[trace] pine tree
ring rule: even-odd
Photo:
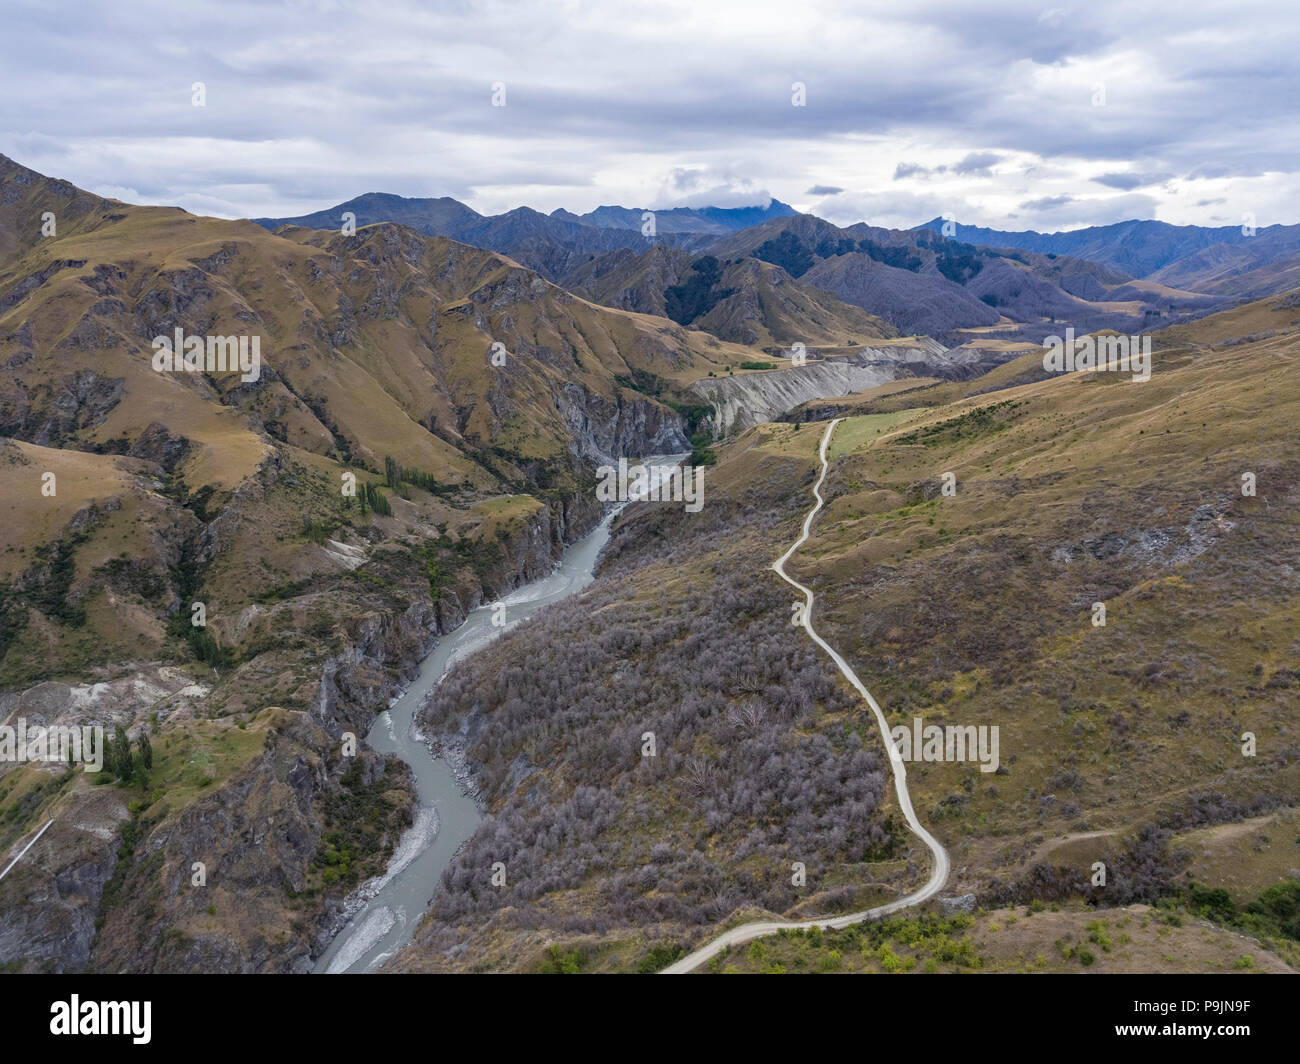
[[[121,725],[115,725],[113,738],[108,748],[106,760],[106,766],[115,776],[126,782],[130,782],[133,767],[132,760],[130,739]]]

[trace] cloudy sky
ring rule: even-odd
[[[376,3],[117,0],[113,3],[6,0],[6,60],[0,68],[0,151],[34,169],[131,202],[164,203],[215,216],[290,216],[332,205],[366,191],[454,197],[487,214],[526,204],[537,209],[766,203],[770,195],[835,221],[908,227],[942,214],[969,224],[1051,231],[1138,217],[1205,225],[1300,222],[1294,190],[1300,163],[1300,8],[1293,0],[1163,3],[892,2],[709,0]],[[195,82],[203,83],[205,106],[194,106]]]

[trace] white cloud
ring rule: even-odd
[[[1206,213],[1254,210],[1263,221],[1298,221],[1293,192],[1300,159],[1291,104],[1300,94],[1300,19],[1262,0],[1152,7],[1121,0],[1046,8],[1000,0],[957,5],[932,0],[852,12],[834,0],[810,0],[796,7],[725,0],[629,0],[618,5],[470,0],[436,6],[405,0],[359,6],[298,0],[277,7],[247,0],[121,0],[110,6],[20,6],[6,11],[7,59],[0,71],[0,150],[29,166],[97,190],[116,188],[139,199],[229,215],[290,215],[325,207],[365,191],[456,196],[487,214],[527,203],[537,209],[761,203],[770,195],[837,220],[916,224],[942,211],[974,224],[1040,223],[1066,228],[1133,207],[1170,221],[1209,222]],[[790,106],[793,81],[807,84],[807,107]],[[206,83],[207,106],[191,106],[193,81]],[[490,104],[494,81],[506,84],[507,106]]]

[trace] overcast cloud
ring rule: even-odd
[[[25,165],[103,194],[227,217],[301,214],[371,191],[456,198],[487,214],[526,204],[539,209],[765,203],[770,195],[838,222],[910,227],[942,213],[965,223],[1010,228],[1061,229],[1138,217],[1207,225],[1300,221],[1293,194],[1300,162],[1295,103],[1300,97],[1300,15],[1291,1],[1139,5],[1128,0],[1057,6],[1002,2],[877,4],[682,2],[376,3],[119,0],[113,4],[11,3],[6,4],[6,61],[0,69],[0,151]],[[206,106],[192,106],[192,83],[204,83]],[[492,106],[493,84],[504,83],[505,107]],[[806,106],[792,106],[794,83],[803,84]]]

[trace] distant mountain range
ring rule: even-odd
[[[722,234],[750,227],[775,218],[792,216],[798,213],[789,205],[774,199],[765,207],[724,208],[709,206],[698,208],[676,208],[653,211],[657,232],[710,232]],[[562,209],[552,212],[551,216],[603,228],[642,230],[646,209],[615,206],[602,206],[584,215],[576,215]]]
[[[549,218],[562,225],[571,224],[606,230],[632,230],[640,235],[648,209],[604,205],[581,216],[560,207],[547,216],[524,206],[496,216],[485,216],[453,198],[409,198],[387,193],[367,193],[339,205],[298,217],[252,219],[272,231],[286,224],[325,229],[342,227],[344,213],[352,213],[358,226],[387,221],[408,225],[426,235],[457,237],[460,232],[493,228],[492,223],[506,224],[520,218]],[[772,198],[767,206],[678,208],[648,211],[654,215],[657,233],[710,233],[723,234],[756,225],[773,218],[787,217],[798,213],[790,206]]]
[[[926,334],[951,345],[990,340],[1039,340],[1071,324],[1079,332],[1103,329],[1135,332],[1201,315],[1224,303],[1223,297],[1174,290],[1155,281],[1135,281],[1129,274],[1081,257],[1042,254],[951,239],[924,228],[902,231],[857,224],[842,228],[808,214],[774,220],[718,240],[707,250],[722,259],[745,254],[779,265],[801,284],[830,293],[883,319],[904,334]]]
[[[773,200],[765,207],[716,208],[676,208],[653,212],[655,233],[652,239],[642,234],[646,209],[604,206],[581,216],[560,208],[548,215],[524,206],[498,215],[485,216],[453,198],[416,199],[381,193],[367,193],[328,209],[293,218],[262,218],[253,220],[273,232],[285,224],[332,231],[342,228],[345,213],[353,215],[357,227],[383,222],[398,222],[429,236],[443,236],[510,256],[554,282],[594,256],[625,248],[643,250],[655,241],[690,250],[699,250],[714,239],[773,218],[790,216],[796,213],[789,205]]]
[[[575,293],[607,306],[661,315],[733,342],[777,348],[798,336],[813,344],[849,343],[869,333],[926,334],[953,345],[986,340],[1038,340],[1068,324],[1081,331],[1105,328],[1134,332],[1199,317],[1225,306],[1283,291],[1300,283],[1300,226],[1269,226],[1250,236],[1237,226],[1210,228],[1138,220],[1059,233],[1013,232],[959,224],[949,238],[940,217],[908,231],[859,224],[840,227],[773,199],[764,207],[683,207],[654,211],[654,235],[644,235],[645,209],[608,205],[580,215],[560,208],[547,215],[526,206],[488,217],[449,197],[420,199],[370,192],[334,207],[298,217],[255,219],[272,232],[287,224],[336,231],[350,212],[358,227],[388,221],[506,255]]]
[[[1132,220],[1108,225],[1048,234],[1034,231],[1014,232],[957,224],[952,237],[963,242],[999,248],[1014,248],[1049,255],[1067,255],[1106,265],[1137,278],[1153,280],[1172,287],[1201,292],[1255,298],[1293,286],[1294,271],[1282,276],[1266,268],[1289,260],[1290,271],[1300,266],[1300,225],[1272,225],[1249,233],[1245,226],[1206,227],[1173,225],[1153,220]],[[942,233],[945,220],[937,217],[916,228]]]

